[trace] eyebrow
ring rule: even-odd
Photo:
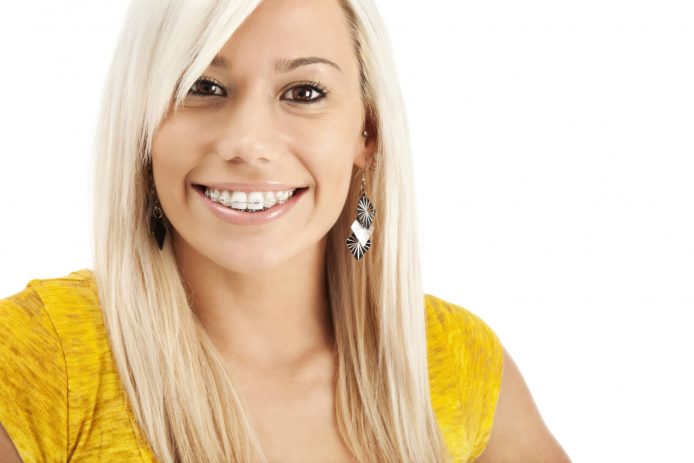
[[[314,57],[303,57],[292,59],[284,58],[278,59],[275,63],[275,72],[288,72],[302,66],[314,64],[325,64],[333,67],[342,73],[342,69],[337,64],[330,60],[325,58],[312,56]],[[231,66],[228,60],[224,56],[216,55],[211,62],[211,66],[226,68],[230,68]]]

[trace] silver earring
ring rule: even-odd
[[[352,223],[351,228],[352,232],[346,240],[346,245],[356,260],[360,260],[371,245],[371,237],[373,233],[373,222],[375,218],[375,211],[374,207],[368,198],[365,191],[365,176],[362,172],[361,188],[361,192],[356,209],[356,220]]]

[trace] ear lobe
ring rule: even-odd
[[[364,144],[362,148],[361,147],[357,156],[356,156],[354,164],[358,166],[359,168],[363,168],[368,165],[371,169],[375,162],[375,158],[374,154],[376,150],[378,144],[377,138],[370,133],[364,141]]]
[[[366,131],[367,135],[366,138],[360,133],[363,143],[355,159],[354,164],[363,169],[366,167],[373,170],[376,161],[375,154],[378,144],[378,127],[372,106],[368,105],[367,104],[365,117],[363,121],[363,125],[362,130]]]

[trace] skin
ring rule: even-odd
[[[0,423],[0,462],[13,463],[23,463],[13,443],[6,432],[3,426]]]
[[[152,162],[156,188],[166,216],[173,225],[172,238],[177,259],[194,296],[195,310],[223,353],[248,366],[270,370],[286,367],[290,370],[309,353],[332,344],[326,285],[324,278],[326,235],[338,218],[345,203],[354,166],[363,167],[375,149],[375,139],[361,136],[366,122],[360,96],[357,63],[343,13],[336,2],[297,0],[268,0],[262,3],[219,52],[231,64],[229,68],[210,66],[204,74],[220,82],[223,90],[202,86],[205,93],[227,93],[211,96],[189,95],[184,108],[166,118],[153,137]],[[291,212],[279,220],[263,225],[235,225],[220,220],[210,213],[190,185],[227,181],[253,183],[268,181],[309,187]],[[275,59],[322,56],[338,64],[342,71],[325,64],[308,64],[288,73],[275,72]],[[300,99],[316,99],[319,94],[300,83],[307,80],[320,81],[330,94],[312,104],[300,103]]]
[[[221,87],[197,87],[209,96],[190,94],[183,108],[167,116],[155,134],[152,151],[152,167],[159,200],[171,225],[175,254],[192,296],[194,309],[245,396],[265,450],[271,461],[352,461],[338,433],[334,412],[336,361],[325,274],[326,237],[345,205],[354,167],[364,168],[373,156],[377,140],[361,135],[368,126],[360,94],[359,69],[345,15],[338,3],[321,0],[265,0],[219,52],[231,66],[210,66],[203,74],[221,83]],[[210,213],[191,185],[218,182],[278,182],[309,187],[288,215],[267,224],[250,226],[226,223]],[[275,60],[317,56],[339,65],[310,64],[285,73],[275,71]],[[318,81],[330,92],[322,99],[302,81]],[[300,103],[302,98],[316,103]]]
[[[214,86],[201,84],[195,88],[208,96],[191,94],[179,112],[168,114],[155,134],[152,152],[153,175],[160,202],[172,227],[170,237],[196,312],[246,398],[269,461],[298,462],[315,461],[348,462],[354,460],[338,434],[334,413],[336,361],[324,270],[326,236],[344,207],[351,179],[353,166],[362,168],[371,162],[377,141],[360,133],[369,126],[360,97],[358,64],[344,14],[336,0],[265,0],[219,52],[231,66],[211,66],[203,73],[219,82]],[[488,447],[476,462],[546,462],[561,463],[570,461],[544,424],[519,371],[507,352],[494,424]],[[208,211],[191,185],[214,182],[280,182],[309,188],[289,215],[265,225],[243,226],[223,222]],[[327,64],[310,64],[286,73],[274,71],[277,58],[324,57],[339,65],[340,71]],[[0,425],[0,462],[22,462]],[[309,80],[320,81],[329,94],[310,105],[296,100],[319,98],[320,94],[300,82]]]
[[[474,463],[571,463],[568,456],[546,426],[518,367],[506,349],[504,347],[504,363],[502,371],[500,390],[490,437],[484,452],[476,459]]]

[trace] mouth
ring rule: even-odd
[[[193,184],[192,187],[213,202],[227,208],[248,213],[254,213],[268,210],[283,204],[293,197],[301,195],[309,187],[302,187],[276,191],[238,191],[214,189],[200,184]]]

